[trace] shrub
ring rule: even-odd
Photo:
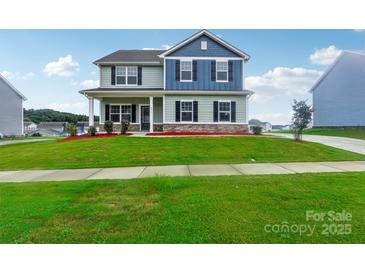
[[[104,129],[107,133],[108,134],[112,134],[113,130],[113,122],[111,121],[105,121],[104,125]]]
[[[96,127],[94,126],[90,126],[88,130],[88,134],[91,136],[95,136],[96,134]]]
[[[43,135],[41,133],[37,132],[35,133],[34,133],[30,136],[35,137],[40,137]]]
[[[258,126],[254,126],[253,125],[252,130],[255,135],[260,135],[262,132],[262,127]]]
[[[76,136],[77,134],[77,129],[75,125],[76,124],[71,123],[67,125],[67,131],[70,136]]]
[[[126,133],[129,127],[130,122],[127,120],[122,120],[121,125],[121,133],[124,134]]]

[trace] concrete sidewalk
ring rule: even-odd
[[[365,171],[365,161],[340,161],[336,162],[306,162],[284,163],[264,163],[242,164],[225,164],[203,165],[187,165],[165,166],[132,167],[110,168],[75,169],[59,170],[34,170],[12,171],[0,171],[0,182],[17,182],[52,181],[83,180],[106,179],[125,179],[140,178],[158,176],[217,176],[246,175],[281,174],[309,173],[328,172],[348,172]]]

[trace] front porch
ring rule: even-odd
[[[128,132],[148,132],[152,133],[158,131],[162,131],[163,119],[163,96],[117,97],[97,97],[87,96],[89,101],[89,126],[95,126],[94,118],[94,100],[99,100],[100,104],[100,131],[102,131],[105,121],[113,121],[115,131],[120,131],[121,127],[121,120],[129,120],[130,122]]]

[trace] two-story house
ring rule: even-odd
[[[253,92],[245,89],[244,74],[244,65],[250,59],[249,55],[206,30],[202,30],[167,50],[119,50],[94,62],[100,68],[100,88],[79,91],[89,99],[89,124],[94,125],[94,99],[100,100],[100,125],[110,119],[117,128],[124,118],[130,121],[129,131],[147,131],[192,132],[248,132],[248,98]]]

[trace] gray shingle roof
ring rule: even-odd
[[[160,57],[159,59],[158,55],[163,53],[166,50],[119,50],[115,52],[114,52],[95,61],[94,64],[110,63],[114,63],[143,62],[160,62]]]

